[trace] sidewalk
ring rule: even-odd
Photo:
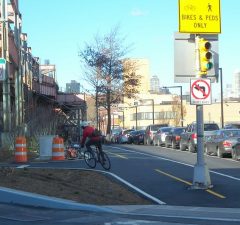
[[[89,211],[91,212],[104,213],[108,213],[131,216],[146,216],[160,218],[165,218],[184,219],[201,220],[214,221],[229,222],[235,222],[240,224],[240,208],[221,208],[199,207],[167,206],[169,205],[132,205],[110,206],[100,206],[87,204],[83,204],[72,201],[35,194],[2,187],[0,190],[0,203],[5,203],[9,204],[27,206],[48,208],[52,209]]]

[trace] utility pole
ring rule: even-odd
[[[154,99],[150,100],[152,101],[152,112],[153,116],[152,114],[153,120],[153,124],[155,124],[155,118],[154,113],[155,115],[154,103]]]
[[[2,58],[6,60],[5,74],[5,78],[3,81],[3,128],[2,141],[2,145],[8,144],[4,142],[6,142],[7,138],[6,139],[7,134],[11,129],[11,113],[10,100],[11,102],[10,94],[10,90],[9,69],[9,58],[8,29],[8,25],[7,4],[7,0],[1,0],[1,22],[2,27],[1,31],[2,43],[2,50],[1,54]]]

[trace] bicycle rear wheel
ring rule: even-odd
[[[110,170],[111,166],[111,164],[110,160],[108,156],[104,151],[103,154],[104,158],[102,158],[101,154],[100,157],[100,163],[102,167],[106,170]]]
[[[96,160],[92,152],[88,151],[85,151],[84,154],[84,160],[87,165],[91,168],[95,168],[96,166]]]

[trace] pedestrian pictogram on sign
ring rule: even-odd
[[[211,104],[211,83],[210,79],[191,79],[191,85],[190,89],[191,95],[191,104],[198,105]]]

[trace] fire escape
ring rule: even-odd
[[[27,34],[22,32],[22,26],[21,15],[18,8],[18,0],[0,0],[0,14],[1,18],[0,27],[0,78],[0,125],[1,139],[0,146],[8,145],[7,141],[10,133],[19,132],[19,134],[24,134],[24,132],[34,132],[34,125],[33,120],[47,112],[56,113],[50,119],[60,115],[65,118],[62,122],[61,126],[68,126],[74,128],[79,135],[79,121],[84,119],[86,115],[86,102],[73,94],[71,95],[62,93],[58,94],[58,86],[55,75],[56,71],[55,65],[47,63],[41,66],[39,58],[32,55],[32,50],[27,41]],[[35,124],[42,124],[38,121],[36,121]],[[32,127],[29,126],[32,122]],[[58,133],[51,133],[53,135]]]

